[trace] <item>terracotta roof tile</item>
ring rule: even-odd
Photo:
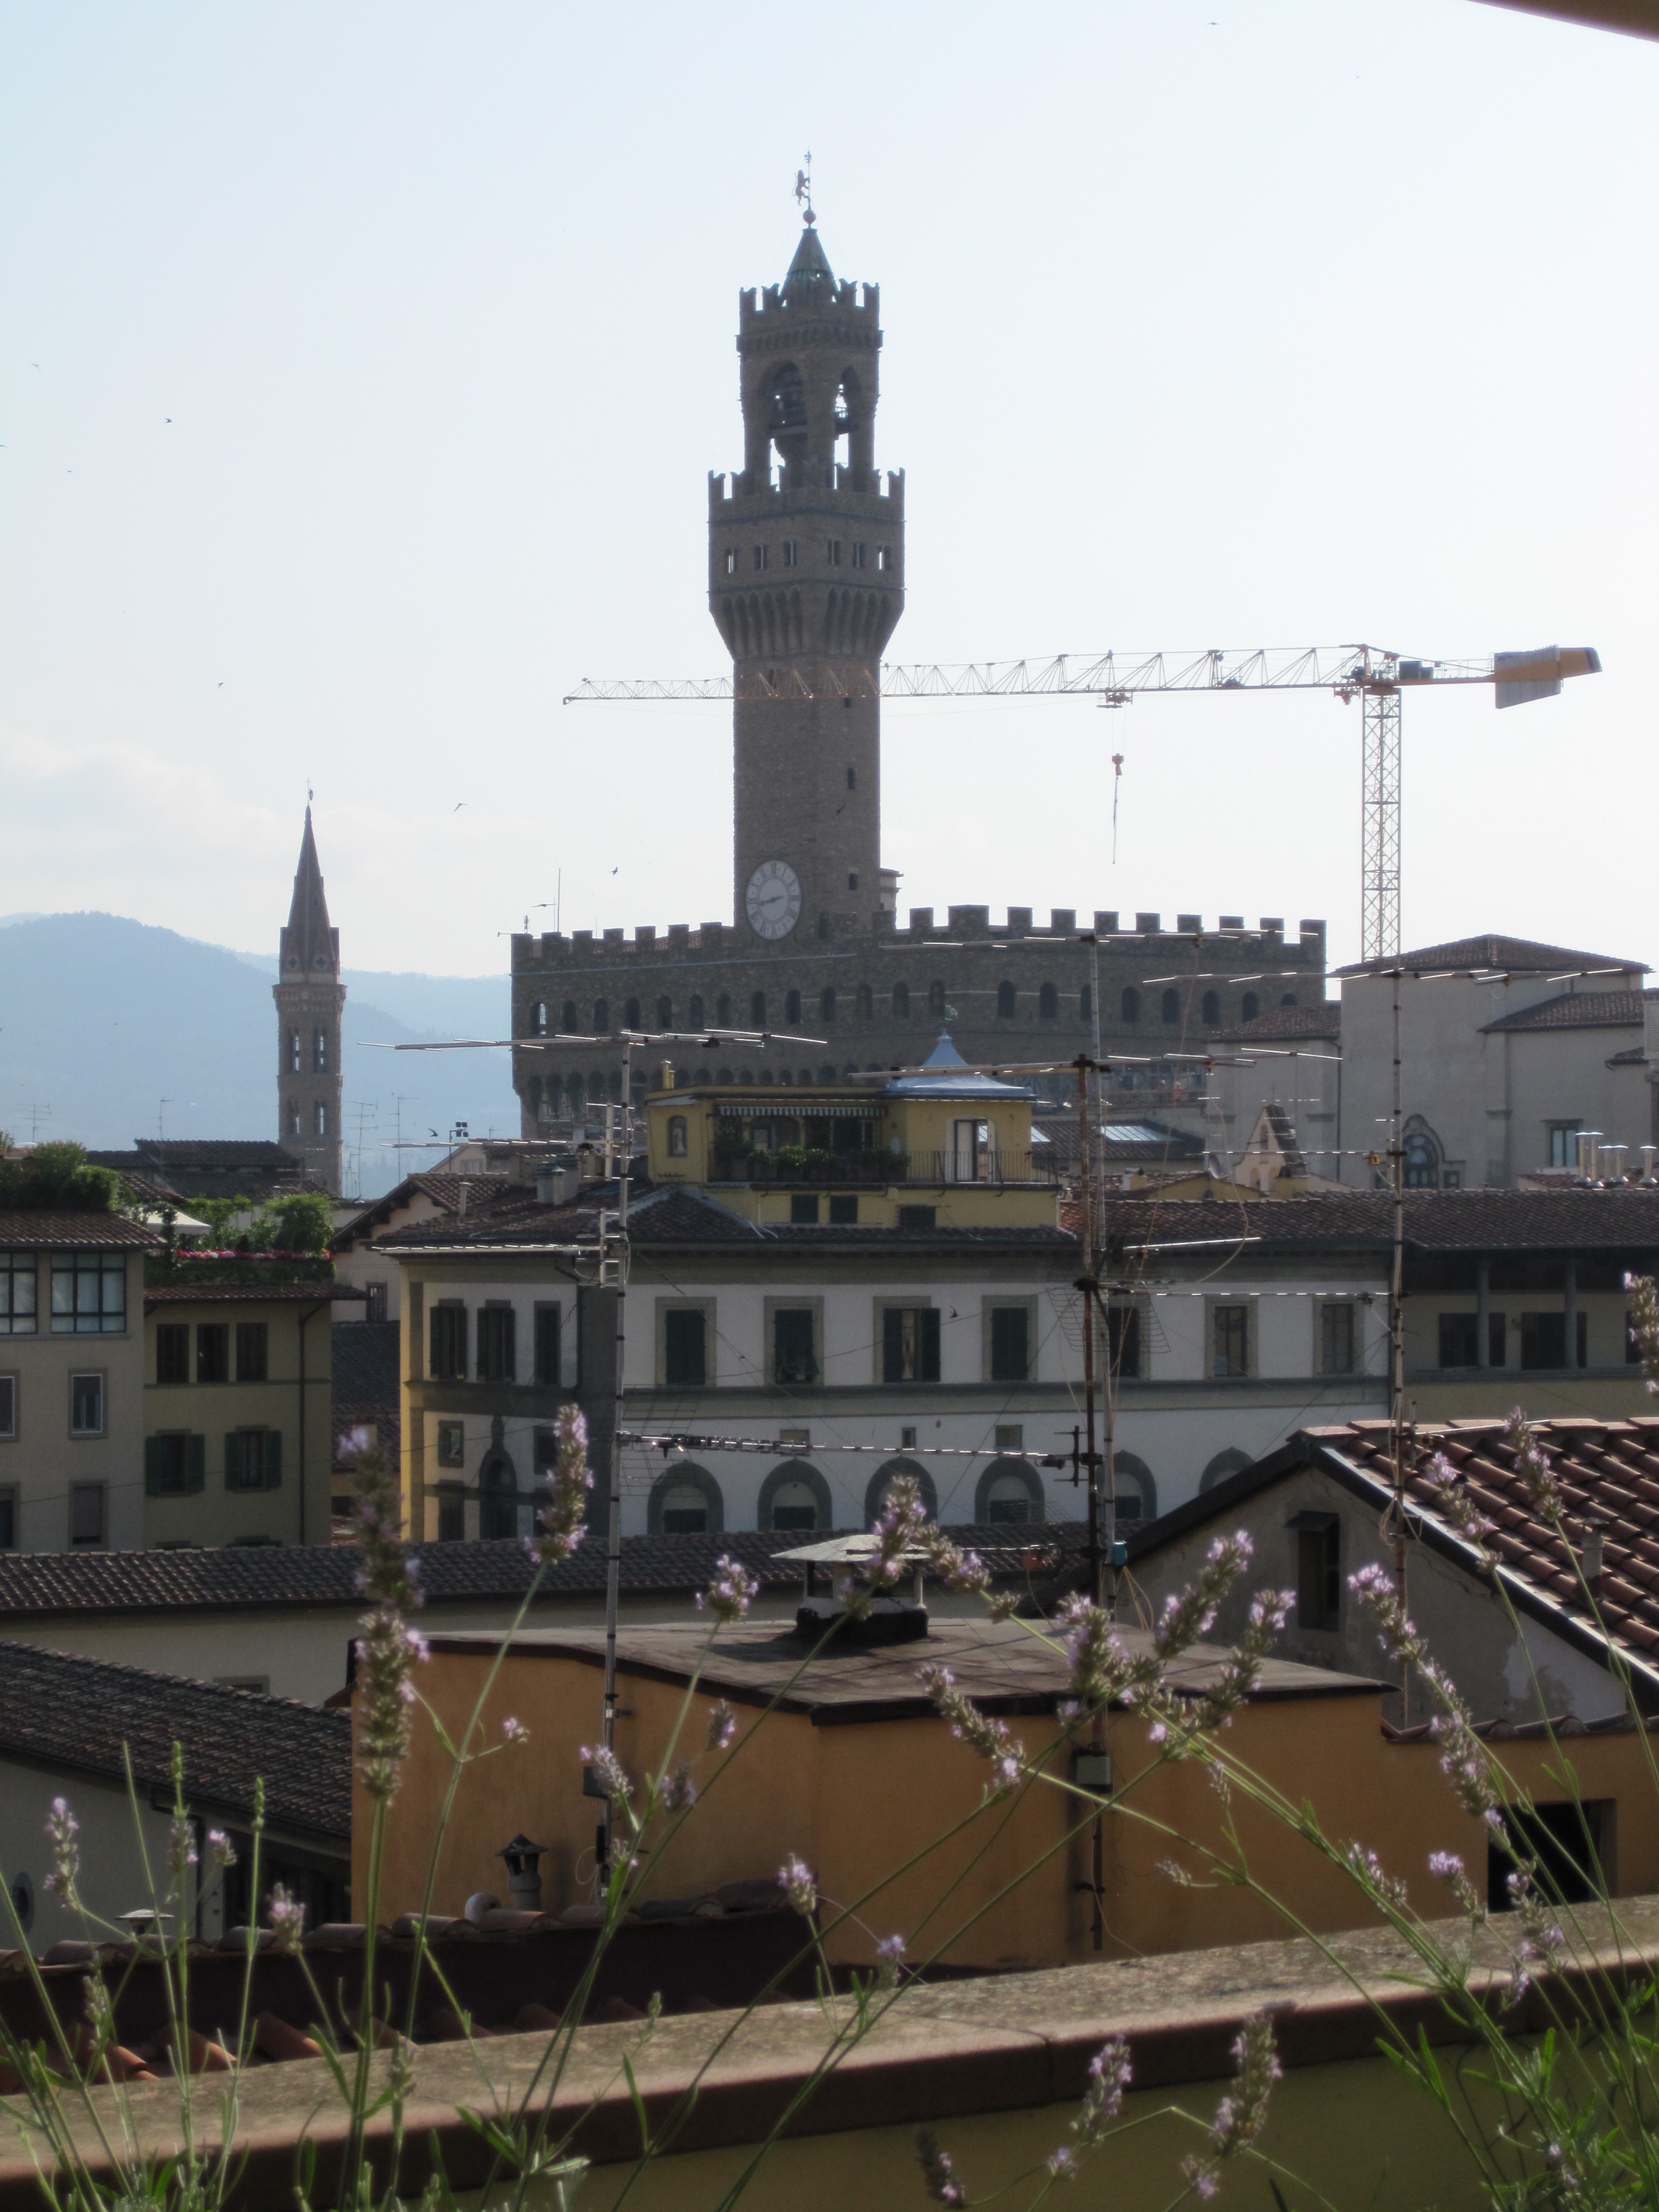
[[[135,1668],[44,1650],[32,1644],[0,1640],[0,1753],[96,1776],[125,1786],[124,1747],[141,1794],[170,1788],[170,1764],[174,1741],[183,1747],[185,1796],[201,1811],[252,1816],[255,1778],[264,1778],[268,1816],[277,1827],[299,1828],[344,1843],[350,1827],[349,1715]]]
[[[1640,990],[1588,990],[1565,993],[1501,1017],[1485,1026],[1483,1033],[1642,1027],[1644,1021],[1644,1000],[1656,994]]]
[[[0,1246],[23,1248],[135,1249],[160,1251],[164,1241],[156,1232],[120,1213],[21,1209],[0,1212]]]
[[[1645,1653],[1659,1647],[1659,1547],[1651,1536],[1652,1514],[1645,1509],[1633,1519],[1628,1499],[1638,1485],[1650,1490],[1644,1471],[1659,1443],[1659,1416],[1608,1421],[1579,1418],[1534,1424],[1565,1501],[1565,1522],[1576,1552],[1592,1527],[1601,1528],[1604,1542],[1601,1608],[1614,1639]],[[1536,1509],[1514,1466],[1515,1455],[1498,1423],[1477,1431],[1419,1426],[1411,1441],[1407,1488],[1417,1506],[1438,1519],[1434,1486],[1426,1480],[1431,1460],[1441,1449],[1457,1468],[1470,1497],[1497,1531],[1492,1547],[1520,1577],[1589,1622],[1574,1555]],[[1302,1441],[1329,1449],[1382,1482],[1392,1480],[1388,1430],[1346,1425],[1304,1431]]]
[[[1328,999],[1311,1005],[1270,1009],[1251,1019],[1209,1032],[1209,1042],[1242,1043],[1340,1039],[1340,1001]]]
[[[1397,966],[1409,972],[1466,969],[1524,973],[1575,969],[1622,969],[1635,973],[1648,973],[1646,964],[1498,933],[1487,933],[1352,964],[1334,972],[1342,976],[1390,972]]]

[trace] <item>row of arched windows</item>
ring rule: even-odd
[[[574,1000],[562,1005],[556,1030],[550,1027],[549,1003],[536,1001],[530,1010],[529,1035],[584,1035],[580,1010]],[[1138,1026],[1146,1016],[1147,1004],[1139,988],[1129,985],[1121,991],[1119,1012],[1122,1024]],[[883,1016],[898,1024],[911,1019],[912,1000],[908,985],[901,981],[892,987]],[[1157,1000],[1158,1018],[1164,1026],[1178,1026],[1183,1019],[1183,994],[1171,986]],[[996,986],[996,1015],[1002,1021],[1018,1018],[1021,995],[1014,981],[1004,980]],[[1044,981],[1036,991],[1037,1018],[1044,1022],[1060,1019],[1061,994],[1056,984]],[[852,997],[855,1021],[867,1024],[877,1018],[875,994],[869,983],[860,983]],[[788,1026],[799,1025],[807,1017],[807,1004],[799,988],[791,987],[783,993],[782,1021]],[[1223,1021],[1221,994],[1214,989],[1205,991],[1198,1006],[1200,1027],[1218,1028]],[[744,1018],[748,1027],[763,1030],[769,1025],[767,993],[757,990],[750,995]],[[817,993],[813,1012],[820,1024],[836,1021],[840,1008],[836,988],[828,985]],[[693,993],[684,1006],[685,1027],[693,1031],[711,1026],[703,995]],[[671,995],[657,996],[650,1012],[656,1030],[671,1032],[675,1027],[675,1004]],[[934,981],[926,994],[928,1022],[943,1022],[947,1017],[946,989],[943,981]],[[621,1027],[635,1032],[644,1028],[647,1008],[640,998],[629,997],[621,1008]],[[587,1033],[604,1035],[611,1032],[612,1008],[607,998],[594,1000]],[[720,993],[715,1001],[712,1026],[724,1030],[738,1025],[732,996]],[[1258,994],[1249,990],[1241,996],[1239,1016],[1247,1022],[1261,1012]],[[1079,995],[1079,1018],[1085,1023],[1092,1018],[1091,989],[1085,983]],[[1297,1005],[1296,994],[1288,992],[1279,999],[1282,1007]]]

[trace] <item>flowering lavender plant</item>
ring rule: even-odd
[[[1232,2092],[1219,2101],[1210,2132],[1210,2144],[1204,2153],[1185,2160],[1182,2169],[1196,2195],[1206,2200],[1216,2195],[1222,2164],[1255,2145],[1265,2124],[1273,2085],[1281,2078],[1281,2067],[1276,2051],[1271,2020],[1263,2013],[1247,2020],[1232,2048],[1237,2072]]]
[[[697,1593],[695,1601],[699,1609],[706,1609],[720,1625],[730,1626],[744,1617],[759,1589],[759,1581],[750,1575],[740,1561],[724,1554],[716,1562],[716,1573],[708,1590]]]
[[[410,1743],[415,1693],[412,1672],[428,1656],[425,1640],[410,1620],[422,1601],[416,1564],[409,1558],[402,1537],[402,1508],[398,1478],[380,1452],[359,1455],[352,1472],[360,1560],[358,1587],[372,1605],[355,1647],[361,1702],[358,1753],[360,1775],[369,1796],[385,1802],[396,1794]]]
[[[588,1493],[593,1484],[587,1456],[588,1433],[584,1415],[574,1403],[561,1407],[555,1421],[556,1454],[547,1477],[550,1492],[549,1502],[537,1512],[537,1532],[526,1541],[532,1556],[542,1567],[556,1566],[570,1557],[583,1540]]]

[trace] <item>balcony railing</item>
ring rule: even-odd
[[[824,1155],[801,1160],[780,1158],[763,1153],[711,1162],[709,1181],[789,1187],[961,1187],[994,1188],[1054,1186],[1060,1179],[1060,1164],[1041,1152],[998,1151],[974,1155],[949,1151],[884,1156],[880,1161]]]

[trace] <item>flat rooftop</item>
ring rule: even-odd
[[[749,1621],[717,1634],[710,1647],[706,1624],[672,1624],[629,1628],[617,1637],[618,1672],[637,1678],[684,1685],[698,1668],[700,1686],[734,1702],[808,1715],[817,1725],[924,1717],[934,1710],[919,1676],[925,1665],[948,1666],[959,1688],[988,1712],[1000,1715],[1049,1713],[1072,1692],[1065,1658],[1028,1625],[933,1617],[926,1639],[883,1646],[830,1645],[813,1659],[810,1641],[769,1621]],[[1261,1665],[1256,1700],[1377,1694],[1390,1686],[1382,1681],[1271,1657]],[[600,1630],[526,1630],[509,1639],[512,1652],[603,1666],[606,1638]],[[1170,1670],[1172,1687],[1197,1697],[1215,1686],[1227,1655],[1221,1647],[1200,1644]],[[488,1632],[451,1632],[430,1637],[433,1652],[495,1654],[502,1639]],[[1118,1633],[1132,1652],[1151,1649],[1150,1632],[1124,1627]]]

